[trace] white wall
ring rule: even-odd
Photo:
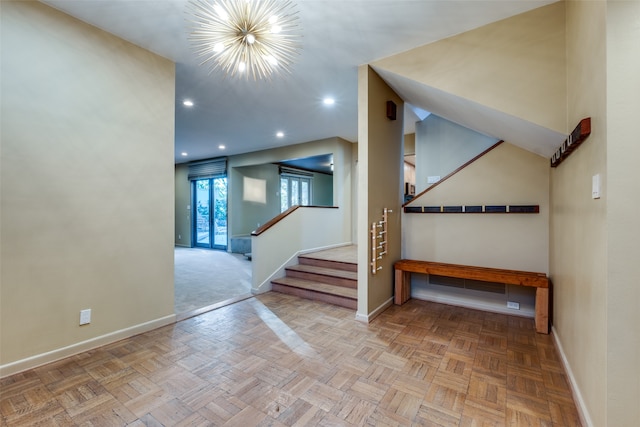
[[[294,211],[258,236],[252,236],[252,293],[261,293],[271,290],[271,280],[285,275],[284,267],[297,263],[297,258],[299,254],[351,244],[351,232],[350,228],[342,226],[344,212],[339,208],[311,207],[300,207]]]
[[[173,160],[175,64],[37,2],[3,2],[1,21],[2,52],[1,101],[1,193],[2,213],[0,315],[0,375],[5,375],[174,321],[173,320],[174,167]],[[79,310],[91,308],[91,324],[79,327]]]

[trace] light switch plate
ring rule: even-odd
[[[80,323],[78,324],[82,325],[89,324],[91,321],[91,309],[80,310]]]
[[[592,198],[595,199],[599,199],[600,197],[601,189],[601,185],[600,174],[597,174],[592,176]]]

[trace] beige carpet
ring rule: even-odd
[[[213,305],[231,299],[249,295],[251,290],[251,262],[241,255],[228,253],[224,251],[196,248],[185,248],[175,247],[175,271],[174,275],[175,285],[175,314],[182,314]]]

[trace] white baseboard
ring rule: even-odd
[[[285,274],[285,268],[294,265],[297,261],[297,257],[300,253],[299,251],[292,256],[288,259],[269,276],[256,288],[251,288],[251,293],[255,295],[264,293],[268,292],[272,290],[272,286],[271,281],[277,278],[283,277]]]
[[[120,330],[54,350],[2,365],[0,365],[0,378],[1,378],[41,366],[53,362],[105,345],[146,332],[171,324],[176,322],[176,317],[173,313],[172,315],[167,316]]]
[[[412,287],[411,292],[411,298],[427,301],[462,307],[484,311],[530,318],[535,318],[535,309],[528,309],[524,307],[520,310],[509,309],[505,305],[481,298],[478,294],[482,292],[475,292],[476,296],[472,297],[462,295],[448,294],[441,292],[430,292],[423,289],[417,289],[417,287]]]
[[[285,276],[285,268],[296,264],[298,256],[301,255],[339,247],[351,245],[353,243],[339,243],[336,244],[302,250],[298,251],[288,259],[266,279],[255,288],[250,289],[252,294],[260,294],[268,292],[272,290],[271,280]]]
[[[569,378],[569,381],[573,397],[576,404],[578,413],[583,427],[593,427],[593,423],[589,414],[589,412],[572,371],[561,343],[558,337],[555,327],[552,326],[551,332],[554,342],[559,353],[564,368]]]
[[[358,321],[365,323],[369,323],[373,320],[385,310],[393,304],[393,297],[392,297],[386,301],[370,313],[368,315],[357,313],[355,319]]]

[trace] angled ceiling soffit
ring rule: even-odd
[[[565,134],[567,117],[566,101],[565,7],[563,2],[558,2],[399,54],[369,64],[386,80],[389,75],[397,76],[394,90],[404,96],[406,91],[397,87],[399,79],[416,82],[435,91],[460,99],[464,99],[497,112],[502,112],[531,124],[559,134]],[[417,100],[405,98],[407,102],[437,114],[427,101]],[[451,117],[442,116],[450,120],[460,122]],[[504,134],[495,137],[507,139]],[[542,149],[543,154],[547,156],[547,150]]]

